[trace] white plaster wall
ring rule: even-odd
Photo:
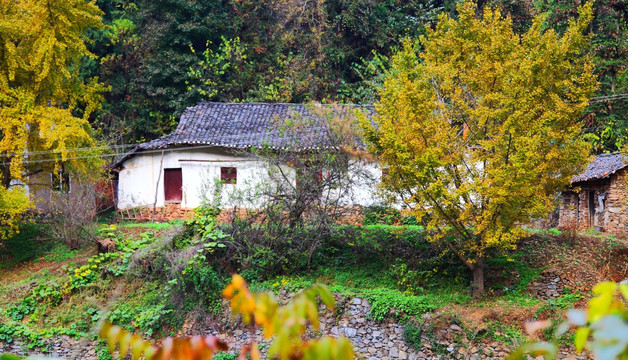
[[[234,155],[218,149],[192,149],[179,148],[175,151],[167,148],[163,156],[163,166],[160,174],[161,152],[141,153],[127,160],[119,174],[118,191],[118,209],[126,209],[141,206],[152,206],[157,194],[157,207],[164,206],[164,186],[163,169],[174,168],[182,168],[182,198],[181,207],[186,208],[194,208],[199,206],[204,198],[212,198],[215,182],[220,179],[220,167],[237,167],[237,184],[224,184],[222,194],[222,206],[227,207],[234,205],[233,197],[238,195],[247,199],[246,205],[253,207],[260,205],[265,200],[255,194],[256,188],[263,186],[269,180],[268,171],[262,162],[251,157]],[[367,164],[365,167],[366,173],[370,174],[370,179],[360,179],[357,173],[353,175],[356,185],[350,195],[343,199],[342,203],[347,204],[369,205],[382,202],[375,194],[382,173],[377,164]],[[292,177],[294,173],[289,169],[283,169]],[[238,200],[238,205],[242,206],[242,201]]]

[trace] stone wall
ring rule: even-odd
[[[451,320],[451,314],[425,314],[421,320],[420,347],[415,349],[409,346],[404,339],[404,326],[392,320],[377,322],[369,318],[370,304],[364,299],[336,295],[338,312],[330,312],[321,306],[321,320],[320,335],[345,336],[352,342],[358,359],[371,360],[390,360],[395,359],[408,360],[431,359],[503,359],[510,353],[512,347],[495,341],[484,339],[477,341],[467,338],[468,332]],[[259,330],[254,332],[228,315],[227,305],[225,301],[225,314],[218,319],[191,317],[197,319],[188,321],[178,335],[195,335],[199,334],[214,335],[228,343],[234,353],[244,344],[248,344],[253,337],[258,344],[267,344]],[[75,340],[64,336],[49,340],[46,347],[48,354],[66,359],[74,359],[97,360],[96,343],[85,340]],[[0,342],[0,353],[6,352],[22,355],[26,354],[20,343],[4,344]],[[573,356],[564,351],[559,354],[559,358],[586,359],[586,355]],[[295,294],[283,294],[282,298],[290,298]]]
[[[626,171],[625,169],[618,172],[616,175],[612,176],[609,190],[606,196],[606,204],[604,214],[605,231],[614,234],[624,234],[628,233],[628,192],[626,180]]]
[[[564,230],[581,231],[592,229],[597,229],[610,234],[628,234],[628,194],[626,180],[626,170],[621,170],[605,179],[578,184],[578,192],[568,191],[563,192],[559,212],[559,228]],[[599,196],[603,196],[603,207],[599,205]],[[592,202],[593,207],[589,208]]]

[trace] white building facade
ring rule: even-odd
[[[272,104],[256,103],[252,104],[210,103],[204,102],[188,109],[183,113],[177,129],[173,133],[147,143],[141,144],[114,165],[114,171],[117,175],[117,208],[122,209],[151,206],[161,207],[169,203],[175,203],[186,209],[198,207],[204,201],[215,201],[219,195],[221,206],[228,207],[235,205],[253,207],[260,206],[264,199],[256,194],[274,178],[270,172],[279,171],[254,153],[255,149],[263,147],[285,152],[285,145],[297,141],[302,149],[324,146],[324,136],[317,136],[323,129],[318,125],[292,132],[278,130],[282,117],[316,117],[306,106],[297,104]],[[340,195],[342,204],[366,206],[383,202],[377,195],[377,186],[381,177],[381,171],[377,163],[359,163],[355,162],[350,169],[361,169],[352,174],[352,189]],[[295,171],[287,165],[281,169],[296,187]],[[218,196],[215,191],[220,180],[222,190]]]

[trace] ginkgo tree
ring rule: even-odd
[[[578,21],[572,21],[562,36],[542,27],[542,17],[537,17],[528,32],[520,36],[513,32],[511,19],[502,15],[499,10],[487,8],[479,15],[474,1],[464,1],[457,6],[458,17],[454,19],[442,13],[437,25],[416,42],[406,40],[402,48],[393,58],[391,71],[380,92],[381,100],[376,105],[376,115],[372,121],[362,118],[366,141],[388,169],[382,181],[382,189],[396,195],[425,220],[433,241],[443,241],[473,273],[473,295],[483,294],[485,261],[492,251],[513,249],[524,233],[518,226],[534,218],[546,215],[552,206],[552,195],[586,164],[590,146],[581,136],[581,116],[596,87],[591,59],[583,52],[588,42],[587,27],[592,18],[591,4],[580,6]]]
[[[93,55],[86,49],[87,30],[102,28],[101,13],[94,1],[78,0],[2,0],[0,4],[0,239],[15,229],[17,218],[30,207],[30,201],[22,184],[27,184],[30,175],[41,173],[58,173],[59,168],[63,166],[79,173],[90,173],[98,162],[92,150],[95,145],[88,118],[101,104],[101,93],[106,89],[95,79],[81,79],[79,72],[82,59]]]

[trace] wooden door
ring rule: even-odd
[[[174,169],[164,169],[164,182],[165,202],[181,202],[182,198],[182,173],[181,168],[176,168]]]

